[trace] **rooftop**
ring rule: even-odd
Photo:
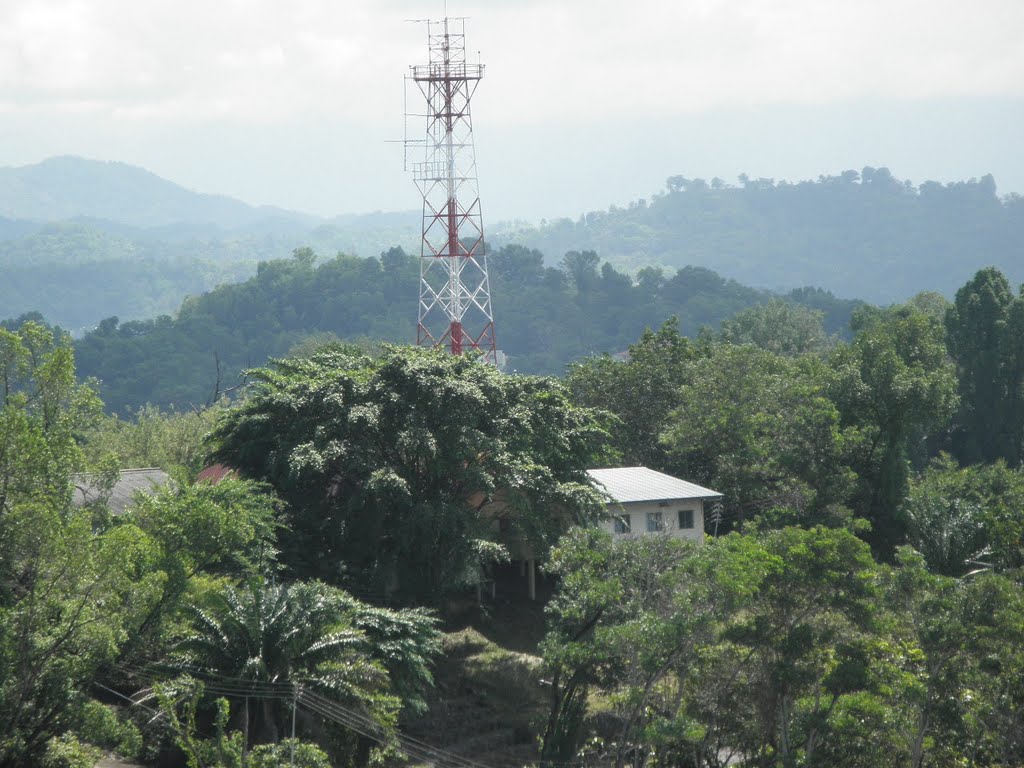
[[[722,494],[718,492],[645,467],[626,467],[588,470],[591,479],[617,503],[694,499],[721,498]]]
[[[151,492],[156,488],[166,485],[170,480],[169,474],[158,468],[122,469],[110,493],[107,505],[112,515],[122,515],[137,491]],[[74,489],[72,502],[75,506],[82,507],[102,500],[105,496],[96,476],[89,473],[81,473],[73,476]]]

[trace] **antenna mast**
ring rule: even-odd
[[[422,196],[421,272],[417,338],[418,345],[449,348],[456,355],[468,350],[480,351],[488,362],[498,363],[486,259],[470,108],[471,99],[484,73],[484,65],[466,62],[464,19],[446,17],[440,21],[427,21],[429,63],[411,66],[408,78],[414,82],[426,101],[426,115],[405,115],[427,119],[425,139],[406,141],[408,145],[424,146],[424,161],[411,165],[412,174]]]

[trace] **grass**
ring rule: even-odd
[[[442,641],[443,655],[435,669],[435,688],[428,697],[428,712],[406,726],[409,733],[427,742],[484,763],[499,764],[526,764],[536,759],[537,726],[547,712],[546,690],[541,683],[541,661],[535,649],[543,631],[543,614],[536,605],[504,604],[487,613],[478,612],[463,626],[446,633]]]

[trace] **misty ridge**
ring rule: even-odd
[[[542,252],[546,266],[557,266],[568,251],[594,251],[601,260],[636,279],[644,268],[663,268],[668,273],[686,266],[700,266],[754,288],[784,291],[814,285],[844,298],[888,304],[928,289],[948,296],[981,266],[997,266],[1015,283],[1024,279],[1024,200],[1019,195],[999,196],[993,176],[947,184],[898,180],[886,168],[866,168],[794,183],[741,176],[736,183],[669,176],[664,190],[629,205],[531,224],[497,222],[486,226],[493,262],[504,245],[521,245]],[[0,265],[6,278],[0,286],[0,315],[13,316],[37,310],[51,322],[79,332],[114,314],[125,321],[175,313],[184,297],[251,277],[260,261],[285,257],[298,247],[309,247],[324,256],[340,253],[373,258],[395,246],[417,253],[419,212],[341,215],[328,219],[272,207],[254,207],[228,197],[195,193],[142,169],[124,164],[60,156],[32,166],[0,169]],[[499,295],[495,311],[504,312]]]
[[[122,164],[60,157],[38,165],[0,172],[0,198],[6,227],[0,255],[6,279],[0,287],[0,316],[15,317],[28,313],[75,332],[80,374],[98,379],[106,406],[116,413],[131,412],[147,403],[166,408],[184,408],[209,401],[218,380],[235,381],[242,370],[309,345],[343,339],[365,344],[410,341],[418,271],[418,212],[386,213],[325,219],[191,192],[143,170]],[[1013,281],[1020,281],[1024,204],[1019,196],[999,197],[992,176],[953,184],[900,182],[887,169],[865,169],[798,183],[741,177],[736,184],[671,176],[662,192],[628,206],[530,225],[502,224],[490,228],[489,257],[501,348],[510,358],[510,368],[523,373],[559,374],[575,359],[625,350],[643,331],[675,316],[681,332],[692,337],[747,309],[782,299],[832,338],[848,336],[851,316],[862,301],[885,304],[931,290],[948,296],[978,268],[995,264]]]

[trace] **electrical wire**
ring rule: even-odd
[[[396,730],[386,728],[366,714],[328,698],[304,686],[291,683],[250,680],[220,675],[200,670],[168,669],[164,671],[188,674],[202,682],[206,692],[217,695],[285,701],[291,701],[314,714],[340,725],[384,746],[397,745],[404,754],[416,760],[445,768],[522,768],[511,763],[499,764],[482,763],[430,744]],[[156,711],[142,703],[152,696],[152,685],[167,678],[150,667],[123,665],[113,668],[150,686],[131,698],[111,692],[154,713]]]

